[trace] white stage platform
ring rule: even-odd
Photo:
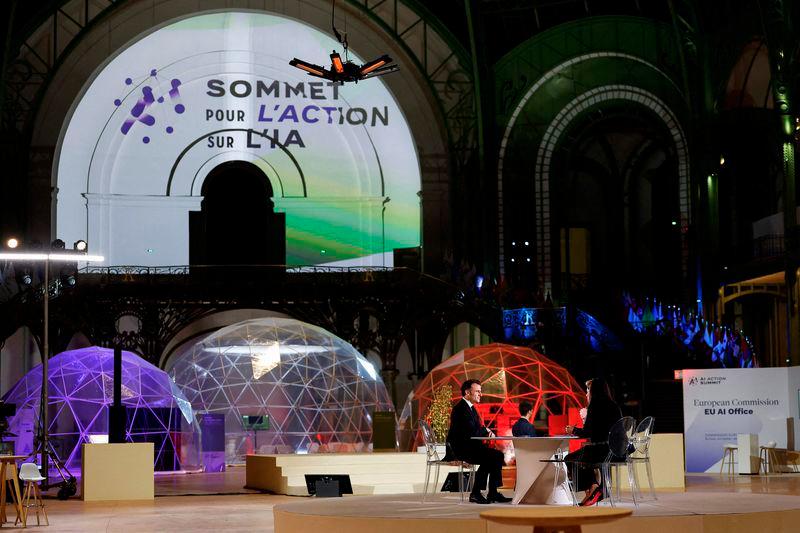
[[[513,527],[488,524],[479,518],[480,511],[495,507],[510,507],[509,504],[491,505],[461,504],[455,495],[438,495],[423,503],[418,495],[331,498],[325,499],[308,498],[296,503],[285,503],[274,506],[275,533],[303,533],[311,531],[324,531],[328,533],[407,533],[530,533],[530,527]],[[584,526],[585,533],[749,533],[753,532],[794,533],[800,530],[800,497],[787,495],[721,492],[660,493],[657,500],[643,501],[637,509],[629,502],[624,502],[619,506],[634,509],[633,517],[605,525]]]
[[[299,455],[295,454],[261,455],[247,455],[246,460],[246,488],[269,491],[273,493],[300,496],[308,496],[304,474],[348,474],[350,478],[354,494],[361,495],[422,493],[424,483],[426,454],[422,453],[407,452],[403,453],[375,452],[373,453],[340,453]],[[457,468],[441,467],[439,480],[440,486],[449,472],[456,472]]]

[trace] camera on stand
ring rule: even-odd
[[[16,413],[16,404],[10,403],[6,403],[0,400],[0,454],[7,455],[14,455],[15,440],[10,440],[18,435],[8,432],[9,424],[8,418],[13,417]]]

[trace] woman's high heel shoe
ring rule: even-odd
[[[601,486],[597,486],[592,493],[579,504],[581,506],[592,506],[596,504],[603,499],[603,490]]]

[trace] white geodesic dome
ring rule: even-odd
[[[348,343],[323,329],[294,319],[274,318],[258,318],[225,327],[186,347],[168,361],[167,371],[198,413],[225,413],[225,455],[227,463],[242,463],[247,453],[296,453],[366,451],[371,441],[373,411],[394,411],[383,381],[371,363]],[[245,430],[242,419],[247,416],[268,415],[271,429],[258,431]]]

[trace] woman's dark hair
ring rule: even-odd
[[[590,403],[608,403],[613,402],[613,398],[609,384],[603,377],[598,377],[588,381],[590,396],[591,394]]]
[[[476,379],[469,379],[465,381],[464,381],[461,386],[461,391],[463,397],[469,389],[470,390],[473,384],[480,384],[480,381]]]

